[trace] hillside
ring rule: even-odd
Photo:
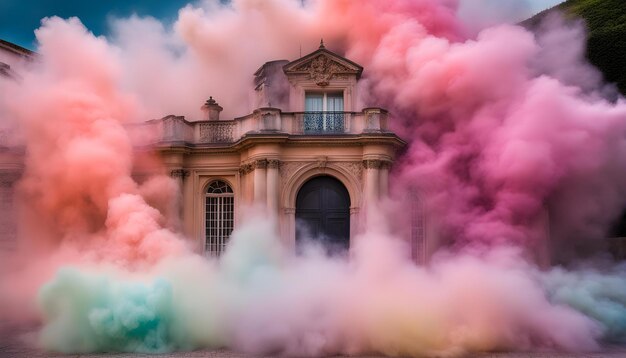
[[[587,48],[587,59],[602,71],[606,81],[615,83],[622,94],[626,95],[626,0],[568,0],[527,20],[523,24],[531,28],[540,22],[543,17],[551,11],[559,10],[569,17],[578,17],[584,19],[587,25],[589,33]]]

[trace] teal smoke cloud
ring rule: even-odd
[[[183,348],[181,342],[177,338],[182,333],[176,331],[177,325],[173,308],[173,295],[171,285],[163,279],[156,279],[150,284],[112,280],[102,275],[84,273],[72,268],[64,268],[59,271],[54,280],[42,287],[39,298],[47,324],[41,333],[42,344],[60,352],[70,352],[119,351],[149,353],[161,353]]]
[[[555,268],[543,276],[543,281],[548,295],[553,303],[565,304],[590,317],[600,322],[605,330],[603,336],[605,341],[611,343],[626,343],[626,263],[612,267],[607,273],[594,269],[571,271],[560,268]]]

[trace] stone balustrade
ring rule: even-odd
[[[342,135],[369,133],[380,133],[388,131],[387,122],[388,112],[380,108],[367,108],[360,112],[283,112],[276,108],[259,108],[249,115],[231,120],[208,120],[191,122],[180,116],[169,116],[162,119],[149,121],[148,124],[159,133],[155,139],[159,142],[185,142],[199,144],[207,144],[232,143],[249,134],[264,134],[279,133],[293,135],[313,136],[326,135]]]

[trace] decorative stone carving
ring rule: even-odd
[[[363,166],[368,169],[390,169],[392,164],[391,162],[387,160],[372,159],[368,159],[363,161]]]
[[[330,81],[336,74],[348,72],[351,70],[335,61],[334,61],[324,54],[320,54],[312,60],[296,68],[297,71],[309,72],[309,78],[313,80],[318,85],[323,87],[328,85]]]
[[[363,188],[363,164],[359,161],[347,161],[343,162],[333,162],[342,168],[346,171],[350,173],[358,182],[360,187]]]
[[[281,162],[279,169],[279,174],[281,178],[281,192],[284,192],[289,180],[295,172],[310,163],[305,161],[288,161],[286,162]]]
[[[327,163],[328,157],[324,156],[322,156],[317,158],[318,160],[318,167],[323,170],[326,167]]]
[[[262,160],[256,160],[254,163],[254,168],[257,169],[266,169],[268,165],[268,160],[264,159],[260,159]]]
[[[326,49],[322,42],[318,50],[287,64],[282,67],[289,80],[293,85],[296,78],[302,79],[307,77],[319,86],[328,86],[331,80],[340,78],[347,79],[353,76],[358,80],[363,70],[361,66],[335,53]]]
[[[269,159],[271,160],[267,160],[267,168],[272,169],[278,169],[280,166],[280,161],[275,159]]]
[[[325,166],[332,165],[339,167],[345,172],[349,173],[352,178],[356,179],[360,188],[363,188],[363,165],[361,161],[339,161],[337,162],[329,161],[325,162]],[[288,178],[291,178],[295,172],[307,165],[312,163],[309,161],[283,161],[280,165],[280,175],[282,179],[281,182],[281,192],[284,192],[288,182]]]
[[[188,176],[189,176],[189,171],[184,169],[173,169],[175,170],[171,170],[170,175],[173,178],[179,178],[183,179]]]
[[[367,169],[381,169],[383,162],[382,160],[374,159],[370,159],[366,160],[363,160],[363,166]]]
[[[211,122],[207,123],[201,123],[199,130],[200,142],[209,143],[228,143],[233,141],[235,123]]]
[[[246,163],[241,165],[239,171],[240,175],[245,175],[253,171],[254,169],[254,167],[252,163]]]

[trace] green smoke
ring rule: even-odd
[[[603,338],[608,343],[626,343],[626,264],[621,264],[613,267],[605,272],[593,269],[567,270],[560,268],[556,268],[544,274],[543,281],[546,291],[552,302],[567,305],[601,323],[604,329]]]
[[[55,351],[64,352],[103,352],[120,351],[150,353],[163,353],[187,348],[180,338],[184,337],[176,320],[173,308],[173,295],[171,285],[163,279],[156,279],[151,283],[113,281],[103,276],[82,273],[72,268],[64,268],[59,271],[55,279],[41,289],[39,299],[46,323],[40,337],[42,345]]]

